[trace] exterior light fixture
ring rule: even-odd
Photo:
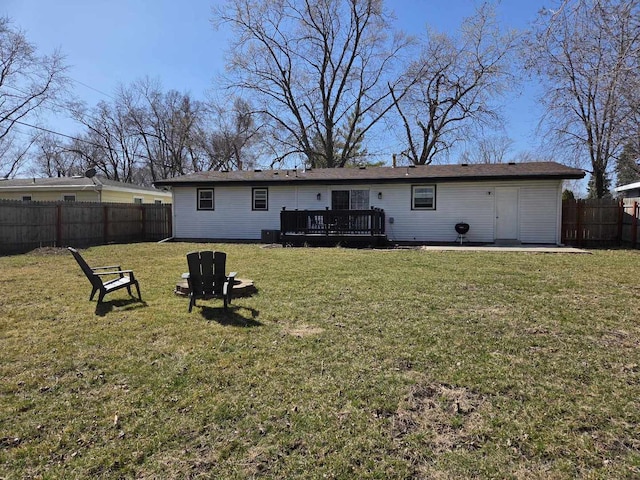
[[[321,193],[317,193],[316,197],[319,202],[321,199]]]
[[[382,199],[382,192],[378,192],[378,196],[377,194],[378,199]]]

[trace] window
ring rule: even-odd
[[[22,201],[27,202],[33,201],[32,200],[32,196],[28,195],[26,195],[22,197]]]
[[[142,204],[143,202],[143,198],[139,197],[134,197],[133,202],[134,200],[134,204]]]
[[[63,195],[63,201],[68,202],[75,202],[76,200],[76,195],[74,194],[65,194],[67,195]]]
[[[214,210],[214,189],[197,189],[197,210]]]
[[[162,200],[155,199],[154,202],[155,205],[160,205],[162,204]]]
[[[412,186],[412,210],[435,210],[435,193],[436,189],[435,185],[420,185],[418,186]]]
[[[268,210],[268,188],[252,188],[252,210],[261,210],[265,211]]]
[[[331,192],[332,194],[332,210],[369,210],[369,190],[335,190]]]

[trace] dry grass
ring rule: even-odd
[[[633,251],[597,251],[590,255],[562,255],[325,249],[266,249],[253,245],[138,244],[97,247],[81,252],[91,265],[119,263],[134,270],[141,286],[144,303],[131,301],[124,290],[110,295],[101,307],[87,300],[90,286],[69,254],[55,248],[0,259],[0,376],[0,478],[604,478],[638,478],[640,474],[640,286],[640,253]],[[220,301],[205,302],[187,314],[187,300],[171,293],[186,265],[185,252],[199,247],[226,250],[230,269],[255,281],[259,294],[237,299],[226,313]]]

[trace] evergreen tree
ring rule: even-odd
[[[596,187],[596,177],[592,174],[588,182],[587,189],[587,199],[606,198],[611,198],[612,196],[610,189],[611,189],[611,180],[607,171],[602,177],[602,184],[603,182],[602,191],[602,195],[598,195],[598,190]]]
[[[617,179],[617,184],[618,186],[634,183],[640,181],[640,152],[633,145],[628,143],[624,147],[622,153],[616,162],[615,171]]]

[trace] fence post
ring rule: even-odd
[[[146,235],[146,217],[145,212],[146,214],[146,208],[142,205],[140,205],[140,207],[142,226],[141,231],[142,241],[146,241],[147,240]]]
[[[109,229],[108,226],[108,206],[104,204],[103,209],[103,243],[106,245],[108,242]]]
[[[579,248],[582,244],[582,225],[581,227],[582,201],[580,200],[576,200],[576,243]]]
[[[56,208],[56,246],[61,248],[62,244],[62,205],[57,203]]]
[[[621,246],[622,244],[623,229],[624,207],[624,201],[620,200],[618,204],[618,223],[617,227],[618,227],[617,237],[618,245]]]
[[[633,205],[632,231],[632,248],[636,248],[637,239],[638,221],[638,217],[640,212],[638,210],[638,203],[636,200]]]
[[[169,205],[169,207],[165,209],[165,215],[167,216],[168,220],[167,224],[168,226],[168,233],[167,237],[171,237],[173,236],[172,225],[172,205]]]

